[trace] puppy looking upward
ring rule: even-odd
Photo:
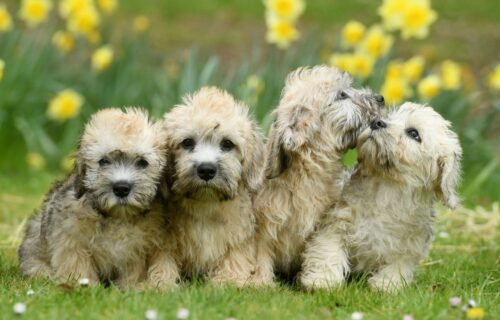
[[[261,184],[263,169],[263,141],[256,124],[249,118],[247,106],[235,101],[228,93],[216,88],[206,87],[193,94],[185,97],[182,105],[177,106],[165,116],[164,124],[171,150],[171,170],[166,176],[171,192],[171,200],[168,205],[169,229],[167,233],[167,243],[170,247],[166,249],[166,265],[177,265],[178,273],[172,277],[170,284],[182,276],[205,276],[217,283],[232,283],[239,286],[245,285],[253,269],[255,250],[254,244],[255,220],[251,197]]]
[[[166,161],[165,139],[160,124],[152,124],[144,111],[137,109],[127,109],[123,112],[117,109],[105,109],[94,114],[85,128],[76,157],[76,167],[67,179],[57,184],[48,194],[40,212],[29,221],[24,240],[19,250],[21,272],[27,276],[55,277],[63,281],[88,278],[93,285],[101,280],[116,281],[120,287],[134,287],[147,275],[147,262],[161,246],[165,226],[162,206],[159,197],[158,186]]]
[[[370,273],[369,284],[374,289],[394,292],[412,281],[412,275],[420,260],[426,256],[433,236],[433,204],[439,196],[449,208],[455,208],[459,201],[455,190],[459,179],[461,151],[457,135],[450,130],[450,124],[430,107],[405,102],[399,109],[390,112],[389,118],[376,121],[360,135],[358,145],[359,163],[343,192],[341,202],[331,210],[322,225],[309,242],[305,253],[301,283],[307,289],[335,287],[341,285],[349,271]]]
[[[259,285],[273,284],[274,270],[292,277],[300,267],[301,258],[306,240],[314,230],[321,214],[340,196],[343,168],[340,159],[347,150],[355,145],[358,132],[377,116],[383,106],[383,97],[375,94],[368,90],[356,89],[351,86],[352,80],[349,75],[336,69],[323,66],[318,66],[310,69],[302,68],[291,73],[287,78],[280,103],[275,112],[276,119],[270,131],[267,146],[267,179],[255,199],[255,204],[257,215],[257,251],[257,271],[252,280]]]

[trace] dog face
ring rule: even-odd
[[[123,112],[117,109],[105,109],[94,114],[86,127],[82,137],[76,159],[78,191],[79,195],[87,194],[94,202],[96,207],[102,212],[112,214],[137,214],[147,210],[158,191],[158,184],[166,161],[165,146],[165,139],[161,124],[152,124],[144,111],[137,109],[127,109]]]
[[[373,93],[367,89],[356,89],[351,86],[352,80],[349,75],[337,69],[324,66],[318,66],[311,69],[301,68],[291,73],[287,78],[281,101],[276,111],[276,120],[271,128],[268,148],[268,163],[266,176],[273,179],[286,169],[294,153],[304,152],[312,147],[321,145],[326,148],[340,154],[355,146],[358,133],[374,119],[380,116],[384,109],[384,100],[382,96]]]
[[[164,123],[172,153],[170,158],[172,172],[166,176],[171,177],[169,184],[173,193],[177,196],[200,200],[217,201],[232,199],[236,197],[241,186],[253,191],[257,189],[261,182],[263,154],[263,144],[261,135],[258,130],[256,124],[249,119],[247,107],[237,102],[228,94],[215,88],[203,88],[196,93],[183,99],[183,104],[176,107],[166,115]]]
[[[450,123],[444,119],[430,107],[420,105],[412,103],[405,103],[399,108],[394,110],[385,118],[374,121],[359,137],[359,163],[375,174],[382,174],[386,177],[416,188],[434,189],[441,195],[446,205],[451,208],[455,208],[459,202],[456,190],[460,175],[460,161],[462,152],[457,135],[450,128]]]

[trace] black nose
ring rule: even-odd
[[[372,130],[376,130],[380,129],[388,127],[387,126],[387,125],[384,121],[380,120],[375,120],[377,121],[372,122],[370,126]]]
[[[125,181],[119,181],[113,184],[113,191],[115,195],[121,198],[124,198],[128,196],[131,190],[132,186],[131,184]]]
[[[199,177],[203,180],[208,181],[212,179],[216,176],[217,172],[217,167],[213,163],[209,163],[205,162],[200,164],[197,169],[197,173]]]
[[[376,102],[381,106],[384,106],[385,104],[385,100],[383,96],[381,95],[375,95],[375,97],[374,97]]]

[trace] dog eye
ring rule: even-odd
[[[343,100],[349,98],[348,94],[346,92],[342,91],[337,95],[337,100]]]
[[[420,143],[421,142],[421,138],[418,131],[417,130],[413,128],[410,128],[406,130],[407,135],[411,138]]]
[[[136,162],[136,166],[142,169],[147,168],[149,164],[148,161],[142,158],[140,159]]]
[[[190,138],[185,138],[181,143],[181,147],[186,150],[190,150],[190,151],[194,149],[195,145],[195,143],[194,139]]]
[[[221,143],[221,148],[222,150],[228,152],[226,151],[231,151],[235,147],[234,143],[231,140],[227,139],[223,139]]]
[[[99,160],[98,162],[99,166],[102,166],[100,167],[111,164],[110,160],[106,159],[107,158],[103,158]]]

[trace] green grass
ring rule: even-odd
[[[403,314],[412,314],[415,319],[462,319],[461,310],[448,307],[448,299],[453,296],[475,299],[486,312],[486,319],[494,319],[500,312],[500,273],[498,267],[500,235],[498,231],[500,214],[497,206],[488,211],[478,209],[474,212],[465,209],[455,213],[440,210],[437,230],[448,232],[449,238],[437,237],[429,258],[420,266],[414,285],[397,295],[385,295],[371,292],[364,281],[355,281],[339,291],[306,293],[286,284],[274,289],[255,289],[215,288],[203,283],[184,286],[173,292],[122,292],[113,287],[86,288],[57,285],[48,281],[23,279],[17,266],[16,248],[21,236],[18,232],[21,223],[40,202],[54,176],[44,173],[25,173],[20,175],[1,174],[0,179],[0,268],[0,318],[5,319],[15,318],[12,309],[14,302],[27,302],[27,311],[23,318],[30,319],[141,319],[147,309],[157,309],[160,319],[174,319],[178,308],[188,308],[191,313],[190,319],[224,319],[231,316],[240,319],[350,319],[351,312],[360,311],[365,314],[365,319],[402,319]],[[29,297],[26,293],[28,289],[33,289],[35,294]]]

